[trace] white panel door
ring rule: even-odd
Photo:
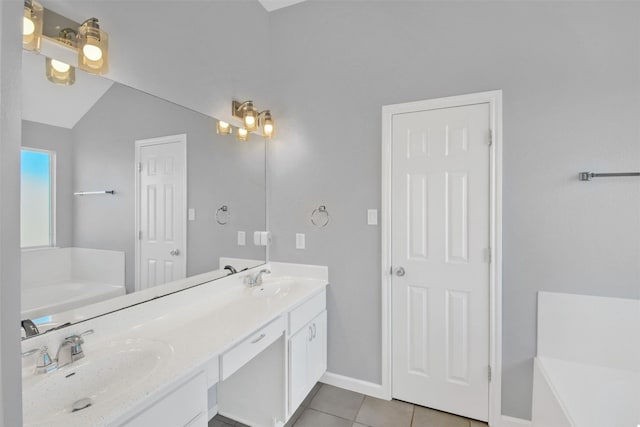
[[[391,223],[392,249],[392,339],[393,351],[392,392],[394,398],[480,420],[488,420],[489,313],[490,165],[490,109],[487,103],[393,115],[392,125],[392,218]]]
[[[141,141],[137,141],[139,182],[138,201],[139,250],[137,271],[138,283],[137,289],[144,289],[186,277],[186,196],[185,192],[186,174],[186,135]]]

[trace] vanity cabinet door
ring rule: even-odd
[[[291,414],[300,405],[308,392],[307,387],[308,382],[307,375],[308,370],[307,365],[307,359],[308,343],[312,335],[310,325],[307,325],[290,338],[289,343],[289,407]]]
[[[326,311],[323,311],[289,339],[289,410],[291,415],[296,410],[310,391],[326,370],[327,358]]]
[[[326,372],[327,366],[327,336],[326,332],[327,328],[327,315],[325,310],[311,322],[312,338],[309,342],[308,359],[308,379],[310,383],[310,387],[311,389],[322,376]]]

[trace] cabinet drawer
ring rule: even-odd
[[[295,334],[299,329],[303,327],[313,319],[320,313],[326,309],[326,290],[323,290],[321,293],[313,297],[301,305],[290,312],[289,317],[289,335]]]
[[[257,331],[233,348],[222,355],[220,359],[220,379],[225,380],[254,357],[261,352],[280,337],[286,329],[285,320],[282,316]]]

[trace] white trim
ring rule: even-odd
[[[326,372],[321,378],[319,382],[330,385],[351,391],[382,399],[389,400],[386,395],[382,385],[337,374],[329,372]]]
[[[140,162],[140,148],[144,146],[174,143],[178,143],[182,144],[184,155],[184,159],[183,208],[183,241],[182,246],[185,259],[183,275],[186,279],[187,261],[187,216],[188,199],[187,186],[188,176],[187,163],[187,157],[188,153],[187,148],[187,134],[177,134],[168,136],[138,140],[135,141],[135,160],[134,164],[135,178],[135,228],[134,232],[135,248],[135,292],[140,291],[140,240],[138,236],[140,228],[140,175],[138,165]]]
[[[502,415],[500,419],[500,424],[491,424],[492,426],[501,427],[512,427],[533,426],[532,421],[527,420],[508,416]]]
[[[489,359],[492,371],[492,379],[489,386],[489,425],[502,425],[504,418],[501,414],[502,322],[502,200],[502,90],[493,91],[383,106],[382,113],[382,151],[381,246],[382,252],[381,273],[382,291],[381,300],[382,314],[382,394],[387,400],[392,398],[392,329],[390,273],[391,265],[391,167],[392,121],[393,115],[411,112],[453,107],[483,103],[489,103],[491,127],[493,139],[490,151],[490,215],[491,227],[490,238],[493,262],[490,267],[490,332]]]

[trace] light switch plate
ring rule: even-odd
[[[262,233],[261,231],[260,242],[262,246],[269,246],[271,242],[271,235],[269,231],[263,231]]]
[[[368,209],[367,214],[367,224],[370,225],[377,225],[378,223],[378,213],[377,209]]]
[[[194,208],[189,208],[188,211],[188,220],[191,221],[195,221],[195,217],[196,213]]]
[[[306,245],[306,241],[305,234],[301,233],[297,233],[296,236],[296,249],[305,249]]]
[[[246,244],[246,233],[243,231],[238,231],[237,234],[237,244],[240,246],[245,246]]]

